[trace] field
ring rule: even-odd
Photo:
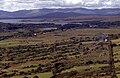
[[[105,73],[106,70],[107,72],[107,68],[104,72],[100,69],[103,67],[107,67],[106,68],[110,65],[106,63],[106,62],[102,64],[94,63],[97,61],[108,60],[108,57],[110,57],[106,55],[107,58],[103,58],[103,60],[101,55],[101,58],[99,53],[96,53],[95,51],[96,56],[94,56],[94,53],[89,53],[84,55],[80,53],[75,54],[76,50],[73,48],[72,50],[72,47],[74,47],[78,45],[79,44],[70,44],[72,43],[66,45],[66,44],[58,46],[59,47],[65,46],[63,47],[72,46],[70,51],[72,52],[67,52],[61,55],[61,54],[58,50],[58,54],[57,54],[54,52],[50,54],[46,52],[47,53],[39,53],[40,49],[42,52],[42,49],[47,48],[47,46],[42,48],[42,47],[39,46],[42,44],[47,44],[48,46],[55,43],[67,42],[68,41],[72,38],[78,39],[82,37],[84,39],[90,37],[88,38],[93,38],[94,36],[101,35],[101,33],[108,34],[118,34],[120,33],[120,29],[119,28],[115,28],[113,29],[71,29],[64,31],[60,31],[60,30],[52,32],[49,32],[42,34],[37,33],[37,35],[33,37],[18,37],[1,40],[0,43],[1,51],[5,51],[2,56],[1,67],[2,72],[4,72],[5,73],[1,74],[2,77],[9,76],[12,78],[22,78],[26,76],[27,77],[33,78],[36,75],[41,78],[49,78],[53,76],[53,73],[50,71],[49,64],[54,61],[56,60],[52,58],[60,57],[58,59],[58,60],[63,59],[67,57],[62,57],[67,55],[68,62],[68,66],[70,62],[71,64],[69,67],[63,66],[64,70],[60,73],[63,74],[61,73],[76,71],[80,73],[79,75],[81,75],[87,73],[92,73],[90,72],[99,73],[97,72]],[[119,51],[120,47],[118,46],[114,48],[115,60],[119,60]],[[85,46],[87,46],[91,45],[97,42],[93,42],[89,41],[87,42],[83,42],[81,43]],[[117,40],[113,40],[113,43],[118,44],[120,39],[115,39]],[[90,60],[93,61],[93,62],[87,65],[85,65],[83,64]],[[76,59],[76,63],[72,64],[76,57],[79,57],[77,61]],[[115,63],[116,68],[119,67],[119,62],[117,63]],[[41,65],[43,70],[40,69],[41,71],[38,70],[40,64]],[[62,62],[64,65],[65,60],[61,60],[61,64]],[[109,78],[109,75],[105,75],[105,76]],[[79,59],[84,59],[78,62]],[[4,33],[1,33],[1,35],[4,35]],[[6,35],[8,34],[9,36],[9,33],[5,33]],[[90,59],[91,55],[93,57]],[[99,57],[99,59],[97,58],[96,57]],[[54,64],[58,62],[53,63]],[[120,72],[118,71],[117,71],[118,73]],[[120,75],[118,74],[117,74],[118,76]],[[44,49],[43,51],[45,51]],[[64,49],[63,51],[65,51]],[[99,49],[98,51],[100,51]],[[36,51],[36,55],[35,53]],[[98,56],[96,55],[98,54]],[[8,65],[8,69],[7,67]],[[10,54],[7,54],[8,53]],[[35,71],[36,70],[38,71]],[[21,76],[22,75],[24,76]]]
[[[0,78],[117,78],[116,76],[120,77],[120,52],[119,54],[120,48],[120,30],[119,23],[120,17],[114,16],[90,16],[82,17],[82,16],[77,18],[55,19],[46,19],[47,22],[71,22],[84,22],[80,25],[76,24],[59,25],[53,24],[14,24],[8,24],[0,23],[1,28],[0,29]],[[36,20],[26,20],[26,22],[32,21],[37,22],[43,21],[38,19]],[[44,30],[50,28],[46,28],[47,26],[52,28],[56,27],[59,29],[48,30]]]
[[[120,32],[120,28],[112,28],[110,29],[71,29],[64,31],[60,31],[60,30],[52,32],[44,33],[46,34],[41,34],[37,33],[37,36],[33,37],[24,37],[12,38],[0,41],[0,47],[8,47],[12,46],[27,45],[34,45],[44,43],[49,43],[47,44],[55,43],[57,41],[66,40],[71,38],[74,37],[80,38],[81,37],[85,38],[88,37],[92,37],[100,35],[103,33],[106,34],[119,34]],[[9,35],[9,33],[1,33],[1,35]],[[115,40],[116,42],[118,41],[116,40]]]
[[[81,16],[77,17],[65,18],[58,18],[52,19],[54,18],[50,19],[51,18],[47,19],[30,19],[26,20],[25,18],[25,20],[21,20],[21,21],[28,22],[57,22],[57,23],[61,22],[65,23],[64,22],[66,23],[69,22],[75,22],[88,21],[101,21],[99,20],[104,21],[119,21],[120,20],[120,16],[96,16],[98,15],[91,16],[93,15],[89,16],[90,15],[86,16]]]

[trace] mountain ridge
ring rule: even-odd
[[[0,10],[0,16],[1,20],[3,18],[7,18],[5,19],[10,18],[12,19],[13,18],[64,18],[77,16],[84,15],[120,15],[120,9],[118,8],[112,8],[98,9],[93,9],[79,8],[66,8],[62,9],[64,8],[55,9],[44,8],[42,9],[25,10],[21,10],[13,12],[11,12]]]

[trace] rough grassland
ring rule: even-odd
[[[34,45],[42,43],[53,43],[57,40],[58,41],[63,40],[67,40],[68,38],[75,37],[82,37],[80,36],[85,37],[92,37],[96,35],[99,35],[100,33],[109,34],[116,34],[120,33],[120,29],[118,28],[113,28],[115,29],[111,28],[113,29],[72,29],[64,31],[58,31],[46,33],[41,35],[41,34],[36,35],[38,36],[32,37],[26,37],[16,38],[12,38],[0,41],[0,47],[9,47],[23,45]],[[115,40],[112,42],[119,43],[119,40]]]

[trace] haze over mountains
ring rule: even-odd
[[[43,8],[45,9],[40,9],[26,10],[22,10],[13,12],[9,12],[0,10],[0,16],[1,20],[3,18],[64,18],[71,17],[75,17],[83,15],[120,15],[120,9],[118,8],[114,8],[100,9],[93,9],[79,8],[71,8],[57,9],[51,9]]]

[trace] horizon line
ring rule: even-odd
[[[23,11],[27,11],[28,10],[28,11],[32,10],[36,10],[49,9],[82,9],[95,10],[108,9],[120,9],[120,8],[116,7],[118,8],[111,7],[107,7],[103,8],[105,7],[99,8],[94,8],[82,7],[74,7],[76,8],[70,7],[64,7],[66,8],[61,7],[57,8],[56,7],[52,8],[37,8],[29,9],[24,9],[12,11],[13,10],[9,11],[11,10],[4,10],[0,9],[0,11],[13,12]]]

